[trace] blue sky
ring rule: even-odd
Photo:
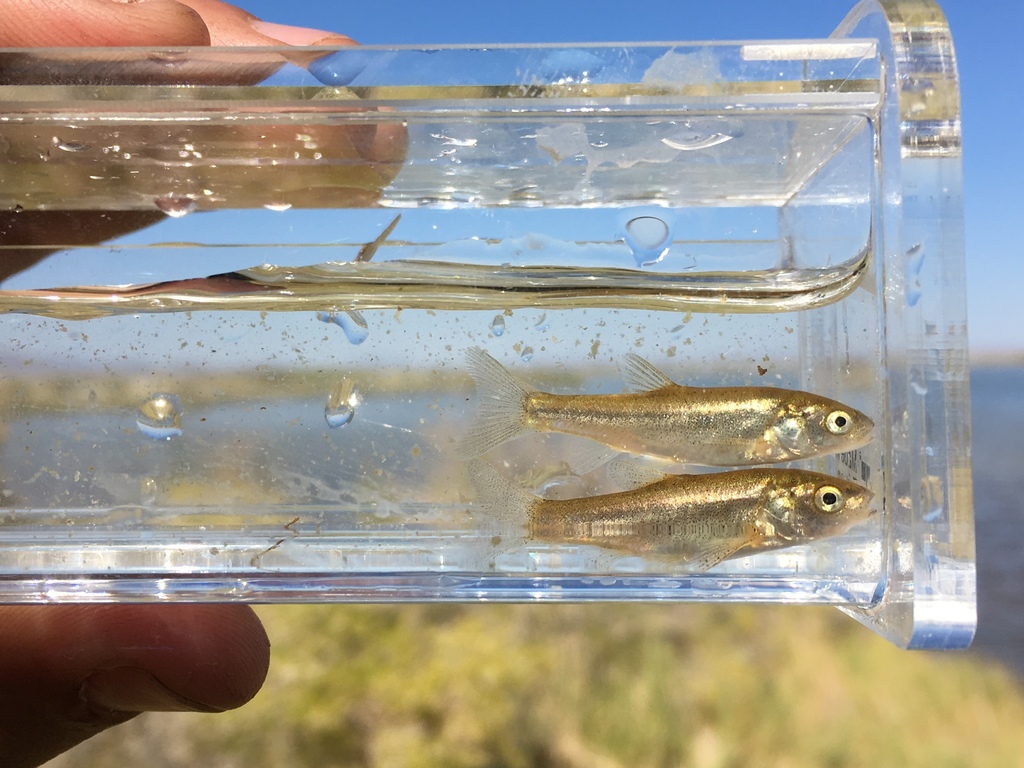
[[[827,36],[855,4],[853,0],[790,0],[774,3],[757,0],[719,0],[713,3],[682,0],[595,0],[585,3],[562,0],[448,0],[444,2],[341,3],[336,0],[306,0],[287,4],[274,0],[236,0],[236,4],[267,20],[340,31],[366,44],[649,41],[719,39],[767,39]],[[1024,143],[1014,139],[1019,118],[1024,118],[1024,102],[1017,91],[1024,71],[1019,50],[1024,21],[1024,3],[1013,0],[947,0],[941,3],[952,29],[961,72],[965,153],[965,203],[970,337],[973,351],[1024,350],[1024,258],[1020,237],[1013,234],[1014,222],[1024,222],[1024,194],[1014,185],[1024,170]]]

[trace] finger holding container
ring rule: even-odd
[[[76,5],[81,24],[72,36],[67,21],[54,23],[58,11],[45,2],[22,3],[0,21],[0,87],[10,96],[2,142],[5,184],[0,196],[0,233],[5,249],[0,278],[18,272],[61,246],[98,243],[167,218],[212,209],[358,207],[372,205],[400,167],[405,152],[405,129],[385,113],[363,105],[350,89],[325,87],[303,69],[354,43],[349,37],[324,31],[264,22],[238,8],[212,0],[126,4],[96,1]],[[290,89],[296,103],[282,111],[277,90],[266,83],[285,70],[289,81],[308,84]],[[139,119],[112,123],[110,117],[127,106]],[[57,124],[53,120],[54,98],[59,98],[66,120]]]

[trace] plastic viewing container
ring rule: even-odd
[[[976,624],[962,229],[960,102],[953,46],[941,10],[926,0],[862,1],[828,40],[410,48],[21,49],[0,51],[0,601],[750,601],[834,604],[903,647],[966,647]]]

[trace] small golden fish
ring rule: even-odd
[[[700,475],[669,475],[634,490],[566,500],[543,499],[506,479],[488,464],[475,459],[467,466],[482,512],[504,529],[526,530],[526,541],[591,545],[629,555],[664,560],[687,565],[692,570],[705,570],[729,558],[741,557],[769,550],[806,544],[843,533],[874,514],[870,505],[873,495],[868,489],[848,481],[805,470],[781,468],[754,468]]]
[[[480,405],[478,416],[458,447],[461,459],[474,458],[528,431],[558,432],[586,437],[619,450],[683,464],[713,466],[744,466],[782,462],[851,450],[870,442],[873,423],[866,415],[834,400],[803,391],[769,387],[688,387],[675,383],[647,361],[633,353],[625,356],[623,371],[634,388],[642,391],[607,395],[561,395],[541,392],[515,378],[494,358],[476,347],[467,352],[470,371],[477,385]]]

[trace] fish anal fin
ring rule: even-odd
[[[695,550],[687,563],[696,571],[706,571],[734,555],[752,542],[752,536],[725,539],[709,543]]]
[[[637,391],[648,391],[670,386],[678,386],[676,383],[647,360],[633,353],[628,353],[624,356],[621,366],[623,374],[629,386]]]
[[[608,463],[607,472],[609,479],[617,486],[625,490],[631,490],[650,485],[665,478],[667,474],[655,468],[630,462],[616,460]]]

